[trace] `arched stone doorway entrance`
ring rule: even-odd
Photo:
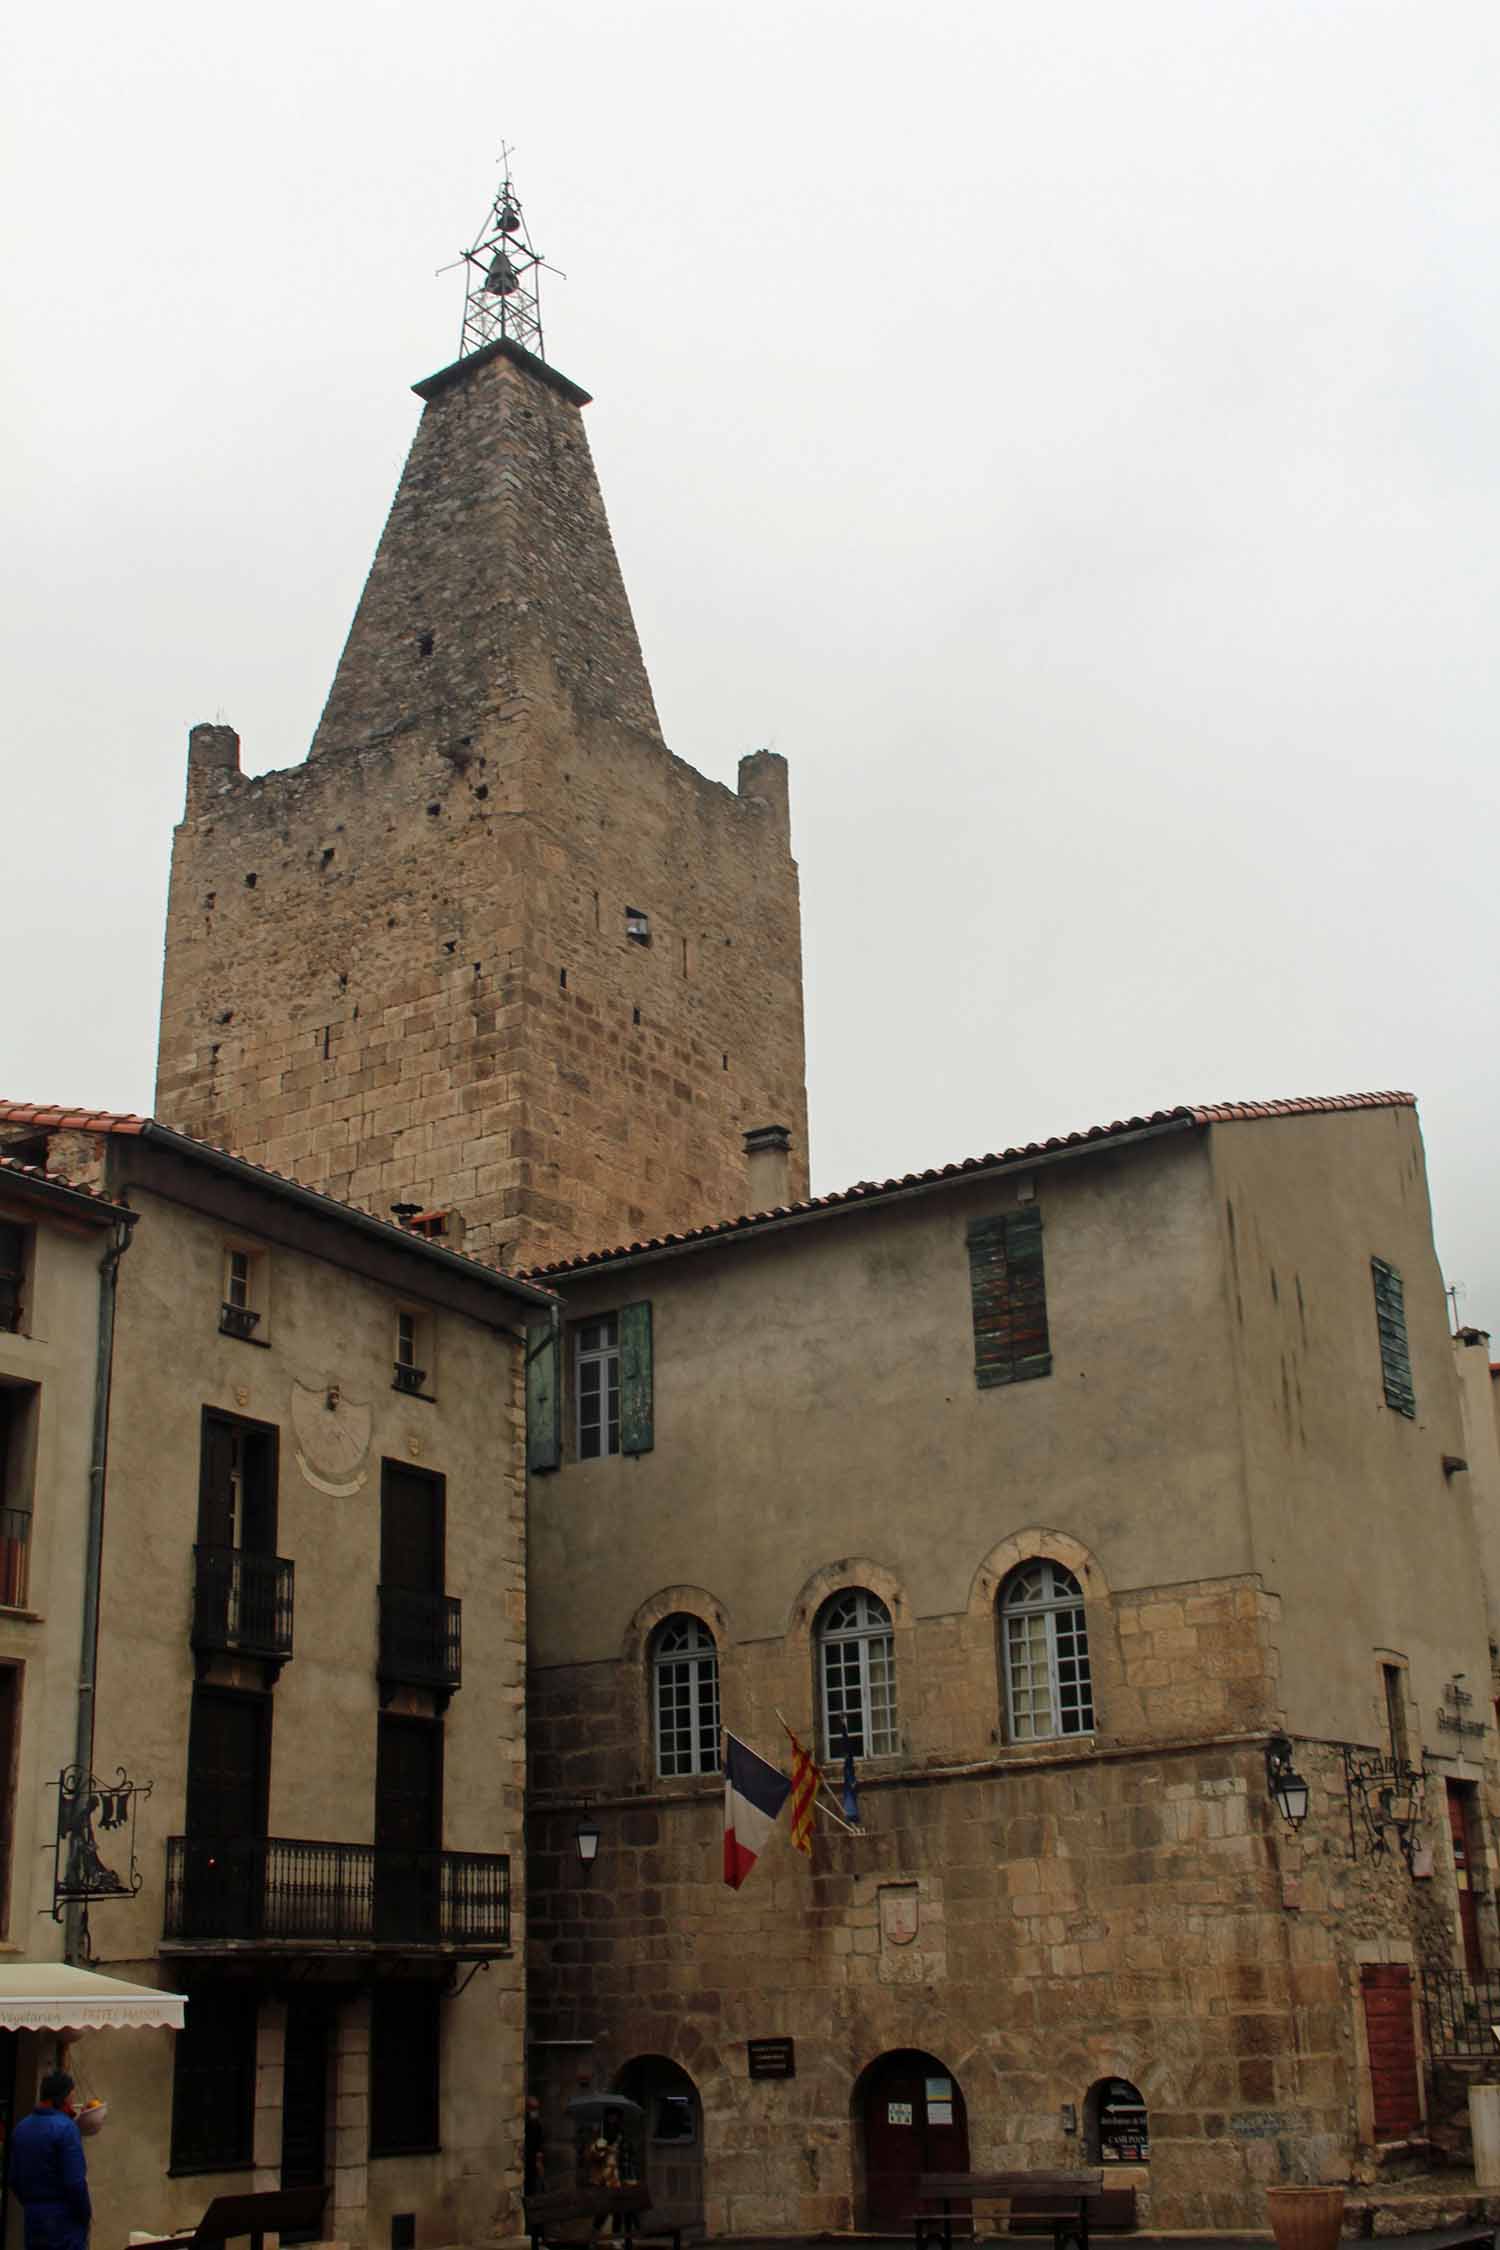
[[[701,2103],[694,2082],[680,2066],[663,2056],[640,2056],[628,2062],[616,2076],[615,2090],[638,2104],[643,2112],[640,2154],[656,2211],[667,2209],[688,2219],[702,2216],[704,2187]]]
[[[931,2171],[965,2171],[969,2169],[967,2118],[961,2087],[943,2062],[923,2050],[896,2050],[879,2057],[860,2077],[854,2092],[854,2115],[863,2157],[863,2227],[870,2232],[907,2232],[916,2207],[918,2175]]]

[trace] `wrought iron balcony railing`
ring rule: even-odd
[[[195,1593],[191,1645],[201,1653],[236,1653],[281,1663],[293,1654],[294,1565],[291,1559],[202,1544],[195,1546]]]
[[[32,1518],[30,1511],[0,1506],[0,1607],[23,1608],[27,1607],[30,1545]]]
[[[507,1855],[431,1851],[267,1838],[220,1841],[178,1837],[169,1839],[164,1936],[168,1941],[210,1943],[233,1941],[295,1946],[322,1943],[345,1947],[385,1944],[504,1948],[510,1939],[510,1875]]]
[[[380,1614],[378,1672],[382,1684],[428,1687],[446,1694],[461,1685],[461,1603],[459,1598],[381,1585],[379,1589]]]

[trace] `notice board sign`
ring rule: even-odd
[[[788,2036],[747,2040],[749,2078],[753,2080],[790,2079],[795,2076],[794,2040]]]

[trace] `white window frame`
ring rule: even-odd
[[[886,1604],[865,1588],[843,1588],[822,1606],[815,1629],[823,1754],[829,1761],[841,1755],[844,1729],[856,1758],[898,1755],[901,1748],[895,1677],[893,1624]]]
[[[656,1772],[660,1778],[680,1778],[697,1774],[716,1774],[721,1770],[718,1653],[713,1635],[699,1618],[680,1612],[662,1622],[652,1639],[652,1717]]]
[[[1096,1729],[1084,1596],[1077,1580],[1063,1566],[1047,1558],[1035,1558],[1011,1572],[1000,1597],[1000,1647],[1007,1741],[1014,1744],[1087,1737]]]
[[[620,1453],[619,1385],[620,1365],[618,1314],[609,1312],[578,1323],[574,1337],[575,1440],[578,1460],[601,1459]],[[586,1419],[585,1407],[602,1407],[596,1418]],[[586,1386],[586,1372],[595,1378]]]

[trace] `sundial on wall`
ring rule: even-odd
[[[372,1434],[371,1406],[350,1400],[336,1381],[316,1390],[293,1380],[291,1400],[291,1419],[297,1443],[297,1462],[306,1480],[316,1489],[332,1497],[347,1497],[359,1491],[367,1481],[366,1463]]]

